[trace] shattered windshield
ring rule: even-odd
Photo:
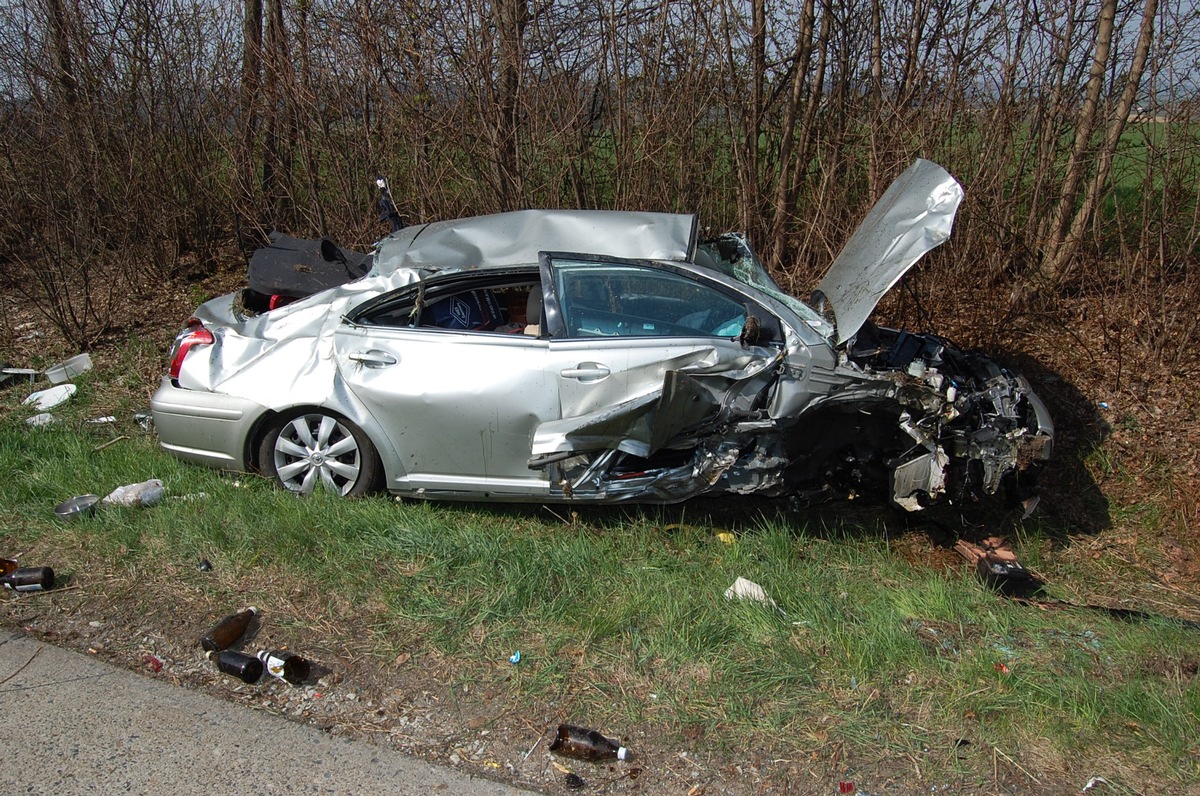
[[[826,338],[832,337],[835,330],[818,312],[803,302],[787,293],[774,281],[750,246],[744,235],[740,233],[727,233],[711,240],[703,241],[698,245],[696,258],[697,264],[708,267],[767,294],[789,307],[807,324]]]

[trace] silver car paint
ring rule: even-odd
[[[540,252],[561,251],[606,255],[611,257],[679,261],[692,261],[695,249],[697,225],[695,216],[665,213],[581,210],[525,210],[472,218],[437,222],[407,227],[378,242],[372,273],[384,275],[408,269],[446,270],[482,266],[499,267],[537,263]]]
[[[882,297],[922,256],[945,241],[950,235],[955,214],[963,196],[962,187],[945,170],[931,161],[918,159],[889,186],[845,245],[818,286],[816,291],[831,303],[836,320],[838,345],[847,342],[859,331]]]
[[[379,242],[369,276],[256,317],[239,312],[236,293],[207,302],[196,313],[214,334],[215,343],[188,354],[176,385],[166,379],[155,398],[156,417],[176,416],[159,427],[164,446],[177,454],[218,466],[247,466],[247,447],[232,438],[267,414],[302,406],[330,408],[361,426],[381,454],[389,490],[421,496],[511,500],[564,499],[677,501],[711,490],[780,494],[785,488],[785,437],[811,409],[883,400],[909,407],[918,417],[955,417],[955,389],[940,373],[866,369],[833,344],[828,330],[808,309],[802,317],[784,301],[697,265],[696,219],[686,215],[584,211],[523,211],[405,229]],[[540,252],[563,251],[667,261],[674,270],[743,294],[748,304],[780,320],[783,342],[763,347],[717,338],[635,338],[542,339],[443,329],[362,327],[344,319],[367,300],[439,274],[537,264]],[[833,304],[840,344],[853,338],[881,296],[919,257],[947,236],[962,190],[936,165],[920,160],[888,192],[831,268],[819,289]],[[891,499],[900,506],[919,510],[918,493],[936,496],[944,487],[948,456],[932,434],[903,413],[899,428],[925,451],[894,468]],[[646,458],[665,448],[695,450],[689,462],[611,477],[608,470],[623,453]],[[1020,428],[975,452],[1003,469],[1016,465],[1029,441]],[[1044,443],[1033,458],[1047,457],[1052,424],[1024,381],[998,386],[997,405],[1030,396]],[[209,433],[213,405],[227,405],[254,408],[236,421],[237,432]],[[189,396],[201,396],[206,408],[184,423]],[[989,473],[988,490],[998,487],[999,475]],[[552,290],[547,297],[547,315],[555,310]]]

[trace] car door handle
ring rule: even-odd
[[[577,367],[561,370],[560,375],[565,378],[575,379],[581,381],[599,381],[610,375],[610,369],[599,363],[590,362],[580,363]]]
[[[369,368],[378,368],[393,365],[397,363],[397,358],[384,351],[371,349],[373,350],[351,352],[347,357],[352,361],[358,362]]]

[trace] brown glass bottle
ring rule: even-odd
[[[232,650],[223,650],[219,652],[211,651],[206,653],[207,657],[214,662],[220,672],[236,677],[246,683],[258,682],[263,673],[263,663],[256,657]]]
[[[311,669],[309,661],[291,652],[284,650],[258,652],[258,658],[264,665],[266,672],[291,684],[300,684],[308,679]]]
[[[20,592],[25,592],[49,590],[54,587],[55,576],[52,567],[27,567],[25,568],[18,568],[0,576],[0,584],[4,588]]]
[[[561,723],[558,728],[556,736],[550,747],[550,751],[563,756],[594,762],[601,762],[611,760],[629,760],[632,756],[627,749],[596,731]]]
[[[20,567],[17,561],[4,558],[0,558],[0,576],[7,575],[15,571]]]
[[[199,643],[206,652],[225,650],[239,640],[245,633],[252,619],[258,612],[257,607],[251,606],[225,617],[199,639]]]

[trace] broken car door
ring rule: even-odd
[[[545,324],[550,338],[547,365],[556,381],[560,414],[557,420],[540,424],[532,440],[533,465],[581,454],[600,470],[630,458],[645,462],[664,451],[688,452],[685,439],[719,420],[723,409],[749,391],[753,401],[771,377],[767,366],[777,359],[782,336],[778,320],[729,286],[684,272],[667,264],[574,255],[548,255],[543,258],[543,285],[545,292]],[[602,481],[598,472],[591,472],[588,481]]]

